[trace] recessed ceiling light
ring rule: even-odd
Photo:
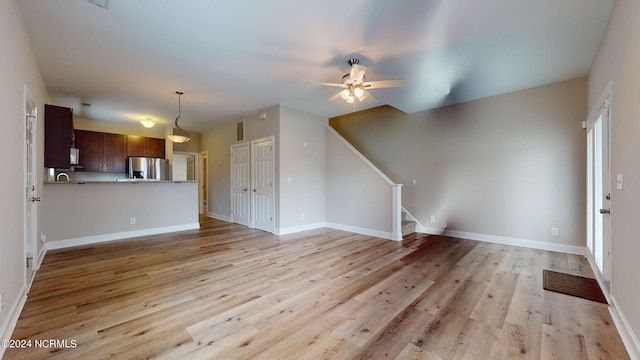
[[[111,0],[86,0],[90,3],[96,5],[105,9],[108,9],[109,7],[109,1]]]

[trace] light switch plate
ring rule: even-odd
[[[616,178],[616,189],[619,190],[623,190],[623,183],[624,181],[623,176],[622,174],[618,174]]]

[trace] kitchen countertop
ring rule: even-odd
[[[176,181],[170,180],[142,180],[122,179],[118,179],[120,180],[102,181],[45,181],[44,184],[114,184],[116,183],[121,184],[125,184],[154,183],[195,183],[199,181],[195,180],[180,180]]]

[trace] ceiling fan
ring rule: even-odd
[[[393,80],[365,81],[365,75],[366,67],[359,64],[359,59],[353,58],[347,61],[351,68],[350,73],[346,74],[342,77],[342,83],[314,82],[309,83],[318,85],[342,88],[342,90],[324,102],[327,103],[341,98],[348,103],[354,103],[356,99],[370,103],[374,103],[378,100],[367,90],[382,88],[400,87],[404,86],[404,79]]]

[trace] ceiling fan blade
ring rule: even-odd
[[[370,104],[376,103],[379,100],[369,92],[365,90],[363,90],[364,96],[363,100],[367,103]]]
[[[405,85],[405,80],[403,79],[397,79],[395,80],[384,80],[367,82],[363,84],[363,87],[370,89],[384,88],[401,87]]]
[[[362,83],[364,80],[365,69],[367,68],[359,64],[352,64],[351,66],[350,79],[353,82],[358,83]]]
[[[326,100],[325,103],[328,103],[333,101],[339,98],[340,98],[341,92],[338,92],[338,93]]]
[[[342,88],[346,88],[348,87],[344,84],[337,83],[319,82],[309,81],[306,83],[311,84],[324,86],[337,87]]]

